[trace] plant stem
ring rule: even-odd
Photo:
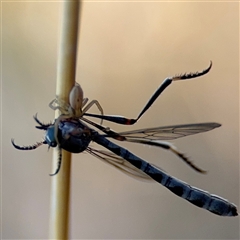
[[[77,49],[78,29],[80,5],[79,1],[72,1],[64,0],[63,5],[62,14],[61,31],[58,60],[57,71],[56,94],[58,98],[67,102],[68,102],[69,93],[75,83]],[[51,178],[51,189],[50,212],[50,220],[49,239],[68,239],[69,211],[70,181],[71,159],[71,153],[62,150],[62,165],[59,173]],[[56,169],[58,160],[58,153],[56,148],[53,154],[53,173]],[[55,118],[59,116],[59,114],[56,110]]]

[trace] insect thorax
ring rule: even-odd
[[[91,130],[84,124],[81,121],[72,119],[68,119],[60,121],[58,128],[58,138],[60,145],[61,148],[67,151],[74,153],[79,153],[85,150],[86,150],[92,139]]]

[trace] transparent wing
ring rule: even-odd
[[[216,123],[202,123],[194,124],[176,125],[161,127],[149,128],[118,133],[115,132],[109,128],[99,125],[89,120],[84,118],[83,120],[101,130],[107,134],[102,136],[107,138],[110,137],[120,141],[124,141],[138,143],[158,147],[168,150],[172,152],[179,157],[186,163],[195,170],[201,173],[206,173],[206,171],[198,167],[192,162],[182,153],[178,151],[176,147],[174,147],[171,143],[167,142],[163,142],[162,140],[170,140],[194,134],[208,131],[221,126],[220,124]]]
[[[152,181],[153,181],[153,179],[149,177],[149,176],[139,169],[135,167],[127,161],[124,159],[120,157],[109,151],[103,150],[99,150],[88,147],[86,150],[87,152],[105,162],[115,167],[116,168],[129,176],[130,176],[139,180]]]
[[[137,130],[123,132],[117,133],[120,135],[127,138],[127,139],[150,140],[171,140],[191,135],[203,132],[209,131],[213,129],[221,126],[221,124],[212,122],[208,122],[210,123],[187,124],[183,125],[176,125],[160,127],[150,128],[141,129]],[[111,135],[108,136],[111,137]]]

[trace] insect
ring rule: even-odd
[[[132,142],[159,147],[170,150],[177,155],[195,170],[203,173],[204,171],[197,167],[191,162],[171,144],[167,142],[162,142],[158,140],[170,140],[190,135],[208,131],[221,126],[219,123],[204,123],[180,125],[161,127],[149,128],[119,133],[116,132],[107,127],[102,126],[87,119],[83,116],[90,116],[117,123],[124,124],[134,124],[153,103],[165,88],[174,80],[180,80],[198,77],[207,73],[211,69],[211,65],[203,72],[180,75],[172,78],[167,78],[160,86],[147,103],[136,119],[130,119],[119,116],[111,116],[91,114],[85,112],[80,115],[74,113],[74,108],[71,104],[66,108],[59,106],[59,109],[66,109],[65,114],[56,119],[54,123],[45,124],[39,121],[36,115],[34,118],[38,124],[37,129],[46,130],[45,139],[42,141],[30,146],[17,146],[12,139],[13,146],[20,150],[30,150],[35,149],[41,145],[46,144],[50,147],[59,147],[59,158],[58,167],[54,175],[59,172],[61,164],[61,149],[74,153],[79,153],[85,151],[98,158],[108,163],[121,170],[127,174],[137,178],[149,180],[154,180],[161,184],[178,196],[183,198],[195,205],[216,214],[223,216],[236,216],[238,215],[236,206],[227,200],[194,187],[169,175],[159,168],[154,165],[147,162],[125,149],[110,141],[109,138],[112,138],[116,140]],[[89,146],[91,140],[107,149],[108,151],[95,149]],[[102,131],[105,134],[101,134],[86,124],[89,124]]]

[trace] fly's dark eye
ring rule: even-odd
[[[57,146],[57,142],[51,142],[50,145],[52,147],[56,147]]]

